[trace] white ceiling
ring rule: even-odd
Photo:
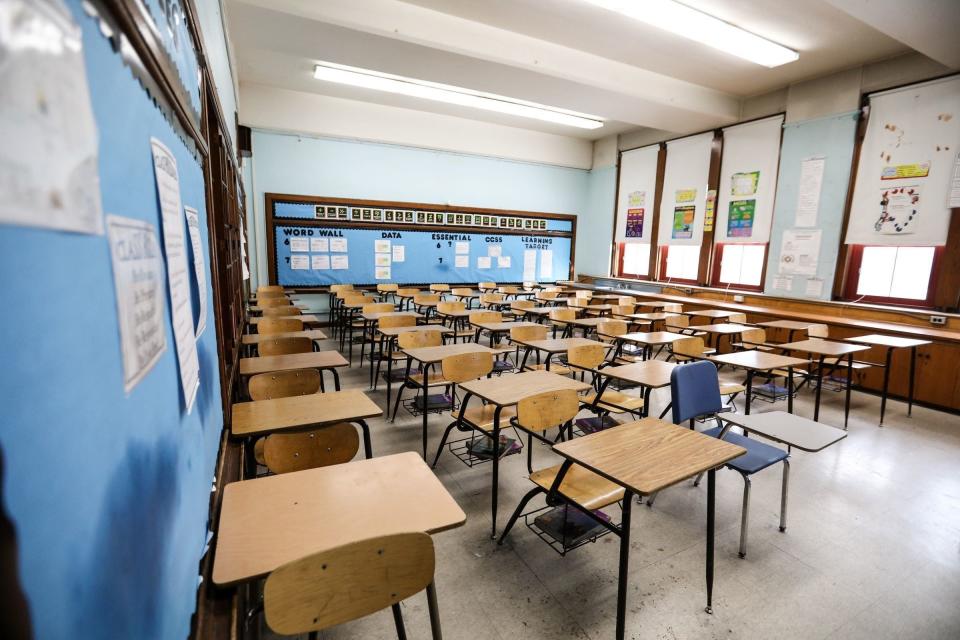
[[[785,86],[791,83],[910,51],[909,47],[853,16],[860,11],[855,0],[687,0],[687,4],[799,51],[800,60],[774,69],[761,67],[604,10],[579,0],[227,0],[228,28],[242,82],[449,115],[568,136],[594,139],[643,127],[672,131],[690,131],[732,122],[738,119],[741,99]],[[600,116],[608,120],[603,128],[589,131],[316,81],[312,77],[313,63],[323,60],[464,87]],[[941,45],[927,47],[932,52],[957,49]],[[239,120],[245,121],[242,102]]]

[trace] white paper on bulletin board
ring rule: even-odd
[[[330,238],[330,252],[344,253],[348,251],[348,243],[347,238]]]
[[[190,207],[184,207],[188,230],[190,235],[194,264],[194,273],[198,288],[199,304],[198,320],[195,333],[198,338],[204,331],[206,327],[208,289],[207,285],[205,255],[202,244],[198,211]]]
[[[349,259],[347,255],[332,255],[331,258],[331,268],[334,270],[349,270]]]
[[[308,238],[291,238],[289,242],[290,242],[290,252],[306,252],[310,251],[310,243]]]
[[[536,250],[529,249],[524,251],[523,274],[523,282],[532,282],[536,281]]]
[[[488,248],[488,257],[498,257],[502,255],[502,247],[499,245],[490,245]]]
[[[306,270],[310,269],[310,260],[311,256],[307,255],[292,255],[290,258],[290,266],[292,270]]]
[[[329,239],[325,237],[321,238],[310,238],[310,251],[318,253],[325,253],[329,251]]]
[[[393,262],[405,262],[405,245],[392,245],[392,258]]]
[[[490,269],[492,264],[492,259],[488,256],[478,256],[477,261],[477,269]]]
[[[391,253],[375,253],[375,267],[387,267],[391,266]]]
[[[805,275],[812,276],[816,275],[819,256],[822,231],[818,229],[809,231],[803,230],[789,229],[784,231],[781,242],[779,273],[783,275]]]
[[[465,241],[457,241],[455,247],[455,251],[457,255],[469,254],[470,250],[470,243]]]
[[[510,268],[512,263],[510,255],[504,256],[500,255],[497,260],[498,268]]]
[[[311,270],[330,270],[330,255],[312,255],[311,258]]]
[[[552,270],[553,266],[553,251],[549,249],[540,250],[540,277],[545,280],[549,280],[553,278],[553,274]]]
[[[375,279],[380,280],[389,280],[391,277],[391,268],[388,266],[384,267],[375,267]]]
[[[795,227],[816,227],[820,202],[825,164],[825,157],[819,156],[802,160],[795,216]]]
[[[391,253],[391,240],[376,240],[374,244],[375,244],[375,253]]]
[[[469,255],[455,255],[455,268],[469,268]]]

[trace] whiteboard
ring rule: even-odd
[[[723,150],[718,195],[715,238],[717,243],[765,243],[769,240],[776,190],[782,126],[785,117],[781,115],[723,129]],[[742,212],[753,212],[749,220],[742,220]],[[731,223],[731,210],[735,214]]]
[[[948,78],[872,95],[866,134],[862,145],[848,228],[845,243],[853,244],[897,246],[933,246],[945,244],[950,218],[947,196],[957,154],[960,149],[960,76]]]
[[[699,246],[702,242],[706,195],[708,184],[711,150],[714,137],[713,131],[668,142],[663,191],[660,206],[658,245],[682,245]],[[680,229],[675,233],[675,217],[681,216],[692,207],[693,211],[693,221],[684,229]]]
[[[616,218],[616,242],[624,242],[649,244],[652,231],[652,223],[657,172],[657,164],[660,147],[659,144],[627,151],[621,153]],[[630,237],[627,236],[628,217],[631,222]]]

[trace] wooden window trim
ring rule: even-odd
[[[714,255],[712,267],[711,285],[709,286],[725,290],[738,290],[763,293],[766,275],[767,261],[769,250],[769,242],[766,243],[718,243],[714,245]],[[750,285],[735,283],[725,283],[720,281],[720,277],[722,262],[722,257],[724,248],[731,245],[750,246],[764,246],[764,251],[760,281],[760,285]]]
[[[861,264],[865,247],[880,246],[881,245],[845,245],[848,247],[849,263],[845,280],[842,298],[844,300],[900,307],[910,307],[924,309],[934,309],[937,290],[937,285],[945,250],[944,246],[935,247],[927,290],[927,296],[924,300],[879,296],[861,296],[857,294]]]

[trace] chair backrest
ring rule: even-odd
[[[439,292],[448,292],[452,289],[449,284],[441,283],[436,284],[431,284],[429,287],[430,291]]]
[[[665,321],[666,328],[688,328],[690,325],[690,318],[685,315],[674,315],[666,317]]]
[[[330,286],[330,291],[333,293],[337,293],[354,289],[354,284],[334,284]]]
[[[425,294],[421,293],[413,296],[413,300],[415,305],[423,305],[438,304],[440,301],[440,296],[437,294]]]
[[[473,294],[473,290],[468,287],[460,287],[451,289],[451,293],[454,295],[465,296],[469,296]]]
[[[493,370],[493,354],[489,352],[470,352],[446,357],[441,360],[441,370],[444,379],[457,384],[484,377]]]
[[[349,423],[338,423],[313,432],[267,436],[264,442],[264,458],[267,468],[275,474],[279,474],[350,462],[359,451],[359,437],[356,427]]]
[[[261,308],[268,308],[289,306],[293,305],[292,301],[284,296],[279,296],[277,297],[265,297],[257,302]]]
[[[574,293],[576,298],[580,298],[591,299],[593,296],[593,292],[588,290],[578,290]]]
[[[733,313],[728,318],[728,322],[742,324],[747,322],[747,315],[744,313]]]
[[[255,401],[314,394],[319,391],[321,379],[318,369],[298,369],[279,372],[274,372],[254,375],[249,379],[248,388],[251,399]]]
[[[671,347],[672,351],[675,355],[693,358],[702,358],[705,350],[704,340],[700,337],[690,337],[677,340],[673,342]]]
[[[635,297],[631,296],[620,296],[618,299],[618,305],[636,305],[637,301]]]
[[[574,418],[580,410],[579,398],[575,390],[569,389],[564,389],[537,394],[520,400],[517,407],[517,423],[527,430],[534,431],[544,431],[553,427],[565,424]]]
[[[442,342],[442,334],[438,331],[429,331],[423,330],[421,331],[412,331],[399,334],[397,341],[400,348],[403,349],[440,346]]]
[[[283,355],[301,353],[310,353],[313,349],[313,341],[307,337],[290,337],[288,338],[279,338],[261,341],[258,345],[258,353],[262,356],[266,356]]]
[[[265,293],[272,292],[278,292],[283,293],[283,287],[279,285],[262,285],[257,288],[258,295]]]
[[[480,303],[482,304],[501,303],[505,301],[505,295],[501,293],[485,293],[480,295]]]
[[[597,344],[595,345],[583,345],[569,348],[567,352],[567,358],[569,365],[579,369],[594,370],[598,368],[606,358],[606,347]]]
[[[301,315],[301,310],[295,306],[289,305],[284,305],[280,306],[262,308],[262,315],[266,317],[271,317],[294,316]]]
[[[421,293],[421,290],[416,288],[398,288],[397,294],[401,296],[410,297]]]
[[[671,373],[671,388],[672,416],[674,424],[680,425],[685,422],[701,416],[718,412],[723,406],[720,394],[717,369],[711,362],[701,361],[675,367]]]
[[[536,306],[535,302],[531,300],[516,300],[511,303],[511,309],[530,309]]]
[[[567,305],[570,307],[585,307],[590,306],[591,300],[590,298],[581,297],[567,298]]]
[[[829,337],[829,329],[828,325],[824,324],[812,324],[807,329],[807,333],[808,337],[813,338],[815,337],[820,338],[825,338]]]
[[[559,295],[559,291],[544,290],[537,293],[536,297],[539,299],[548,300],[555,300]]]
[[[741,340],[743,344],[747,346],[754,345],[763,345],[766,341],[766,331],[761,328],[754,328],[752,329],[744,330],[741,335]]]
[[[346,305],[359,305],[377,302],[374,297],[365,295],[365,293],[357,291],[347,291],[337,295],[342,297],[343,303]]]
[[[389,293],[398,291],[400,285],[396,284],[378,284],[376,288],[378,292],[383,293]]]
[[[386,313],[395,311],[395,306],[391,303],[372,303],[366,304],[362,307],[362,313],[366,314],[369,313]]]
[[[379,327],[384,329],[402,327],[415,326],[417,322],[417,318],[412,315],[396,315],[394,316],[387,316],[381,317],[378,321]]]
[[[682,313],[682,304],[678,303],[668,303],[670,304],[665,304],[662,308],[664,312],[671,313]]]
[[[393,605],[423,590],[434,580],[435,554],[432,538],[421,531],[376,537],[331,548],[282,565],[269,575],[264,586],[264,611],[267,624],[276,634],[297,635],[324,629],[365,616]]]
[[[539,286],[537,282],[531,281],[523,281],[522,284],[523,289],[528,290],[532,290],[538,287]]]
[[[486,282],[478,282],[478,288],[482,290],[491,290],[496,289],[498,283],[488,281]]]
[[[545,287],[544,291],[547,292],[554,292],[559,294],[563,289],[563,287],[559,286],[548,286],[550,287]]]
[[[546,339],[548,327],[544,325],[537,325],[535,326],[529,325],[527,326],[512,327],[510,330],[510,339],[516,341],[529,341]]]
[[[437,306],[437,311],[440,313],[455,313],[465,311],[465,303],[462,301],[440,301]]]
[[[271,335],[279,333],[283,333],[299,331],[303,331],[303,321],[295,317],[263,317],[257,325],[257,332],[262,335]]]
[[[631,315],[635,313],[636,307],[634,304],[621,304],[617,305],[613,305],[611,309],[611,315],[618,315],[622,316]]]
[[[286,294],[282,291],[265,291],[257,293],[258,301],[260,301],[268,299],[272,300],[281,299],[287,299]]]
[[[621,320],[602,320],[597,327],[597,333],[601,336],[621,336],[627,334],[628,326],[626,322]]]
[[[550,321],[567,321],[576,319],[577,314],[575,310],[570,308],[558,308],[550,311],[549,314]]]
[[[468,317],[470,323],[497,323],[503,321],[502,313],[498,311],[475,311],[470,313]]]
[[[519,293],[520,291],[519,287],[511,285],[506,285],[498,287],[498,292],[507,295],[513,295]]]

